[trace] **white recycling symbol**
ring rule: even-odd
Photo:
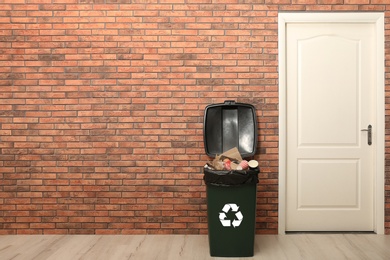
[[[234,228],[239,227],[243,219],[243,216],[241,212],[237,210],[240,208],[235,204],[225,204],[222,210],[222,211],[224,211],[219,213],[219,217],[221,224],[225,227],[229,227],[233,226]],[[228,213],[231,208],[232,212],[236,212],[235,215],[236,217],[237,218],[232,221],[228,219],[227,218],[226,213]]]

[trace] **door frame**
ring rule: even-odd
[[[280,12],[278,16],[279,82],[279,185],[278,230],[279,234],[285,234],[286,228],[286,197],[287,149],[287,118],[286,59],[286,25],[289,23],[343,22],[364,23],[371,23],[376,25],[376,62],[377,66],[376,83],[376,115],[377,131],[375,139],[377,144],[374,154],[374,232],[378,234],[384,234],[385,214],[385,175],[384,171],[385,157],[385,99],[384,76],[385,61],[384,50],[384,13],[380,12],[371,12],[349,13],[310,12],[305,13],[295,12]]]

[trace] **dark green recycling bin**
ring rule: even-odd
[[[254,245],[256,225],[256,196],[259,168],[244,170],[217,171],[206,167],[204,170],[204,180],[206,185],[208,230],[210,253],[211,256],[220,257],[250,257],[254,255]],[[256,153],[257,137],[257,125],[255,109],[252,105],[230,101],[226,101],[222,104],[212,104],[207,106],[205,110],[204,121],[204,144],[207,155],[213,157],[237,146],[242,158],[247,158],[252,156]]]

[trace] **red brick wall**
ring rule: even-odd
[[[170,233],[203,234],[207,232],[205,192],[202,167],[209,158],[204,153],[202,132],[204,107],[208,104],[222,102],[227,99],[254,104],[258,111],[259,131],[259,149],[255,159],[260,160],[261,172],[258,188],[257,233],[277,233],[278,147],[278,72],[277,11],[385,11],[388,18],[390,6],[386,0],[146,0],[2,0],[0,7],[0,234],[105,234]],[[386,231],[390,234],[390,165],[386,165]],[[389,42],[386,42],[386,76],[389,77]],[[386,34],[389,34],[389,19],[386,18]],[[385,152],[390,156],[390,148],[388,143]]]

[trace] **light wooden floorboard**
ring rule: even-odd
[[[192,259],[196,260],[209,259],[240,259],[293,260],[297,259],[324,260],[350,259],[385,260],[390,259],[390,236],[370,234],[292,234],[288,235],[257,235],[255,241],[255,256],[251,258],[214,258],[209,255],[208,239],[207,235],[43,235],[39,236],[33,235],[0,236],[0,260],[63,260],[101,260],[119,260],[126,259],[143,260],[156,259],[183,260]]]

